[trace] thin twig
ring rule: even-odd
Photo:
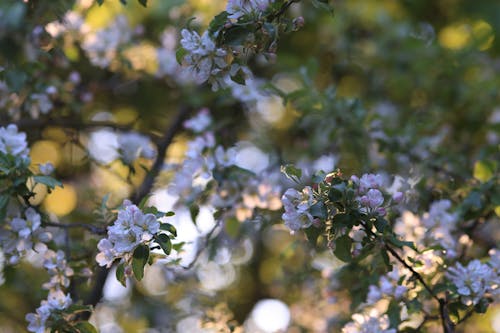
[[[155,180],[161,171],[164,164],[164,160],[166,156],[166,151],[172,142],[175,135],[181,130],[183,121],[186,119],[190,112],[190,109],[185,108],[181,108],[175,117],[173,121],[167,130],[161,140],[157,143],[158,153],[154,163],[152,167],[139,187],[131,197],[133,202],[137,204],[150,193],[153,188]],[[96,281],[90,293],[84,303],[94,306],[99,302],[102,297],[105,282],[109,273],[109,269],[105,267],[99,267],[96,276]],[[90,313],[82,314],[81,319],[86,320],[90,317]]]

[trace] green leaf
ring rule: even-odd
[[[387,310],[387,314],[389,318],[390,323],[390,327],[394,328],[398,327],[401,321],[400,316],[401,310],[396,300],[392,300],[389,305],[388,309]]]
[[[351,252],[352,240],[349,236],[345,235],[343,235],[335,240],[335,248],[334,253],[337,258],[345,262],[349,262],[352,261],[352,254]]]
[[[389,271],[392,271],[393,268],[391,262],[390,264],[390,259],[388,254],[386,250],[382,249],[381,250],[380,252],[383,259],[384,263]]]
[[[313,204],[310,208],[310,212],[313,217],[317,217],[324,220],[325,219],[327,218],[328,214],[327,208],[326,207],[322,201],[318,201],[317,203]]]
[[[333,6],[328,3],[328,0],[312,0],[312,2],[313,6],[319,9],[325,10],[331,13],[332,14],[334,13],[334,9]]]
[[[124,263],[121,263],[117,266],[116,271],[116,278],[125,288],[126,286],[126,280]]]
[[[474,165],[474,169],[473,174],[474,178],[475,178],[482,182],[486,182],[491,179],[494,175],[497,168],[497,163],[493,161],[488,161],[484,160],[482,161],[477,161]]]
[[[101,6],[104,2],[104,0],[97,0],[98,5]]]
[[[171,253],[172,245],[170,238],[165,234],[158,234],[154,236],[155,241],[158,243],[166,255],[168,255]]]
[[[335,202],[339,201],[342,199],[343,193],[339,190],[333,187],[331,187],[328,193],[328,197],[330,201]]]
[[[173,244],[172,247],[175,251],[180,252],[181,249],[182,251],[182,247],[187,243],[185,242],[178,242],[180,243]]]
[[[143,210],[148,201],[152,195],[150,194],[149,194],[142,198],[142,199],[138,205],[138,209],[139,207],[142,211]]]
[[[480,299],[479,303],[474,306],[474,310],[478,313],[482,313],[482,314],[486,313],[489,306],[490,302],[487,298],[484,298]]]
[[[417,249],[414,243],[409,241],[403,241],[398,239],[397,236],[393,235],[388,239],[389,241],[389,242],[399,248],[403,248],[405,246],[410,248],[415,251],[417,251]]]
[[[183,65],[182,64],[184,58],[188,53],[188,51],[183,48],[180,48],[176,50],[176,59],[179,65]]]
[[[232,76],[231,75],[231,80],[241,85],[245,85],[245,76],[244,72],[240,69],[241,70],[238,70],[236,74]]]
[[[165,217],[170,217],[175,215],[175,213],[171,211],[165,213]]]
[[[128,4],[127,3],[127,1],[125,0],[120,0],[120,2],[124,5]]]
[[[319,237],[322,233],[322,230],[313,226],[310,227],[305,229],[304,231],[308,240],[311,245],[315,247],[317,245],[317,241]]]
[[[239,26],[233,26],[225,31],[224,38],[224,43],[230,46],[239,46],[244,44],[245,43],[250,32],[246,28]]]
[[[281,166],[281,171],[286,177],[295,182],[298,183],[300,182],[300,179],[302,175],[302,170],[298,168],[297,169],[294,165],[288,164],[289,165]]]
[[[189,206],[190,214],[191,218],[193,223],[196,224],[196,219],[199,213],[200,209],[198,205],[194,204],[193,204]]]
[[[332,221],[335,227],[348,226],[353,226],[355,221],[351,215],[343,213],[338,213],[340,214],[336,214],[333,218]]]
[[[40,183],[45,185],[49,187],[50,189],[54,189],[56,186],[63,187],[63,183],[49,176],[45,176],[37,175],[39,176],[34,176],[33,178],[36,183]]]
[[[148,0],[138,0],[141,5],[145,7],[147,7],[147,4]]]
[[[160,226],[160,230],[166,231],[169,232],[175,237],[177,236],[177,232],[175,227],[172,224],[168,223],[161,223]]]
[[[75,324],[74,328],[76,328],[79,333],[97,333],[97,331],[95,327],[93,325],[86,321],[82,321]]]
[[[227,219],[224,225],[225,226],[225,230],[230,237],[234,239],[235,238],[238,236],[240,229],[240,223],[236,218],[232,217]]]
[[[224,11],[219,14],[215,16],[209,24],[208,29],[208,31],[211,36],[216,37],[218,32],[221,30],[228,21],[229,12]]]
[[[138,281],[142,280],[142,279],[144,275],[144,268],[146,264],[148,261],[150,252],[149,247],[149,246],[142,244],[140,244],[135,250],[133,254],[132,263],[132,268],[134,275]]]

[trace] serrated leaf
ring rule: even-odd
[[[63,187],[63,183],[49,176],[45,176],[37,175],[39,176],[34,176],[33,178],[36,183],[40,183],[45,185],[51,189],[54,189],[56,186]]]
[[[154,236],[155,241],[158,243],[166,255],[168,255],[171,253],[172,245],[170,238],[165,234],[158,234]]]
[[[140,244],[135,250],[133,254],[132,263],[132,268],[134,275],[138,281],[142,280],[142,279],[144,275],[144,268],[146,264],[148,261],[150,252],[149,247],[149,246],[142,244]]]
[[[343,235],[335,240],[335,248],[334,253],[337,258],[345,262],[349,262],[352,261],[352,254],[351,252],[352,240],[349,236],[345,235]]]
[[[97,333],[97,330],[93,325],[86,321],[82,321],[75,324],[74,328],[76,328],[79,333]]]
[[[117,267],[116,269],[116,273],[115,275],[117,280],[125,287],[126,287],[126,280],[124,263],[120,263]]]
[[[166,231],[171,233],[174,237],[177,237],[177,233],[176,229],[172,224],[168,223],[161,223],[160,226],[160,230]]]

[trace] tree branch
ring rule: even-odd
[[[183,107],[179,111],[161,139],[157,145],[158,153],[154,163],[151,169],[146,176],[142,183],[131,197],[132,201],[137,204],[150,193],[153,188],[155,180],[161,171],[166,156],[166,152],[174,137],[182,128],[182,124],[189,114],[190,113],[190,109]],[[101,300],[103,293],[103,288],[110,270],[105,267],[99,267],[97,274],[95,283],[89,295],[85,300],[84,304],[88,304],[94,306]],[[90,313],[83,313],[81,318],[84,320],[88,320]]]

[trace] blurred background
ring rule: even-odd
[[[32,166],[51,161],[65,186],[50,193],[40,184],[32,204],[38,204],[57,221],[95,223],[93,211],[103,196],[110,193],[110,204],[119,204],[140,184],[152,162],[143,158],[135,162],[135,174],[117,158],[118,134],[131,129],[158,139],[181,108],[196,110],[206,106],[214,118],[216,138],[227,146],[237,146],[239,165],[261,172],[272,170],[284,163],[313,166],[315,170],[339,168],[347,175],[379,170],[415,179],[416,189],[423,200],[408,203],[413,210],[426,209],[428,203],[443,197],[461,198],[460,188],[467,187],[475,161],[486,158],[498,161],[500,137],[500,2],[493,0],[372,0],[333,1],[334,16],[303,1],[291,6],[288,16],[305,18],[304,28],[281,37],[275,63],[260,55],[249,59],[249,65],[260,83],[258,98],[247,97],[252,91],[221,90],[213,93],[207,86],[198,87],[184,77],[175,56],[182,27],[188,26],[203,32],[214,15],[225,9],[225,1],[193,0],[149,0],[147,9],[131,0],[124,6],[117,0],[106,0],[101,7],[92,1],[5,1],[0,4],[0,125],[16,122],[30,137]],[[278,210],[265,221],[231,219],[218,233],[190,271],[163,264],[148,267],[143,281],[123,289],[111,273],[105,286],[103,298],[91,320],[103,332],[228,332],[243,327],[249,332],[338,332],[351,313],[348,292],[336,288],[339,279],[356,280],[356,274],[340,277],[334,274],[342,265],[329,253],[312,250],[302,235],[292,235],[282,226]],[[16,267],[5,266],[0,291],[0,332],[25,332],[25,314],[35,309],[46,292],[39,287],[48,279],[35,253]],[[161,210],[177,212],[170,222],[178,227],[179,241],[186,242],[185,249],[174,257],[187,266],[214,223],[211,207],[202,206],[194,221],[188,207],[176,205],[179,199],[166,191],[172,175],[164,172],[149,202]],[[500,307],[495,306],[485,315],[476,317],[457,331],[500,332]],[[96,237],[76,231],[69,236],[84,243],[71,249],[72,256],[94,267]],[[180,131],[167,151],[167,163],[181,163],[191,134]],[[484,242],[499,242],[498,227],[477,236]],[[84,278],[77,282],[82,296],[89,292],[91,286]],[[103,126],[87,128],[78,125],[101,121]],[[439,328],[428,326],[427,332],[439,332]],[[105,126],[104,122],[116,123],[115,127]],[[291,185],[280,179],[283,188]]]

